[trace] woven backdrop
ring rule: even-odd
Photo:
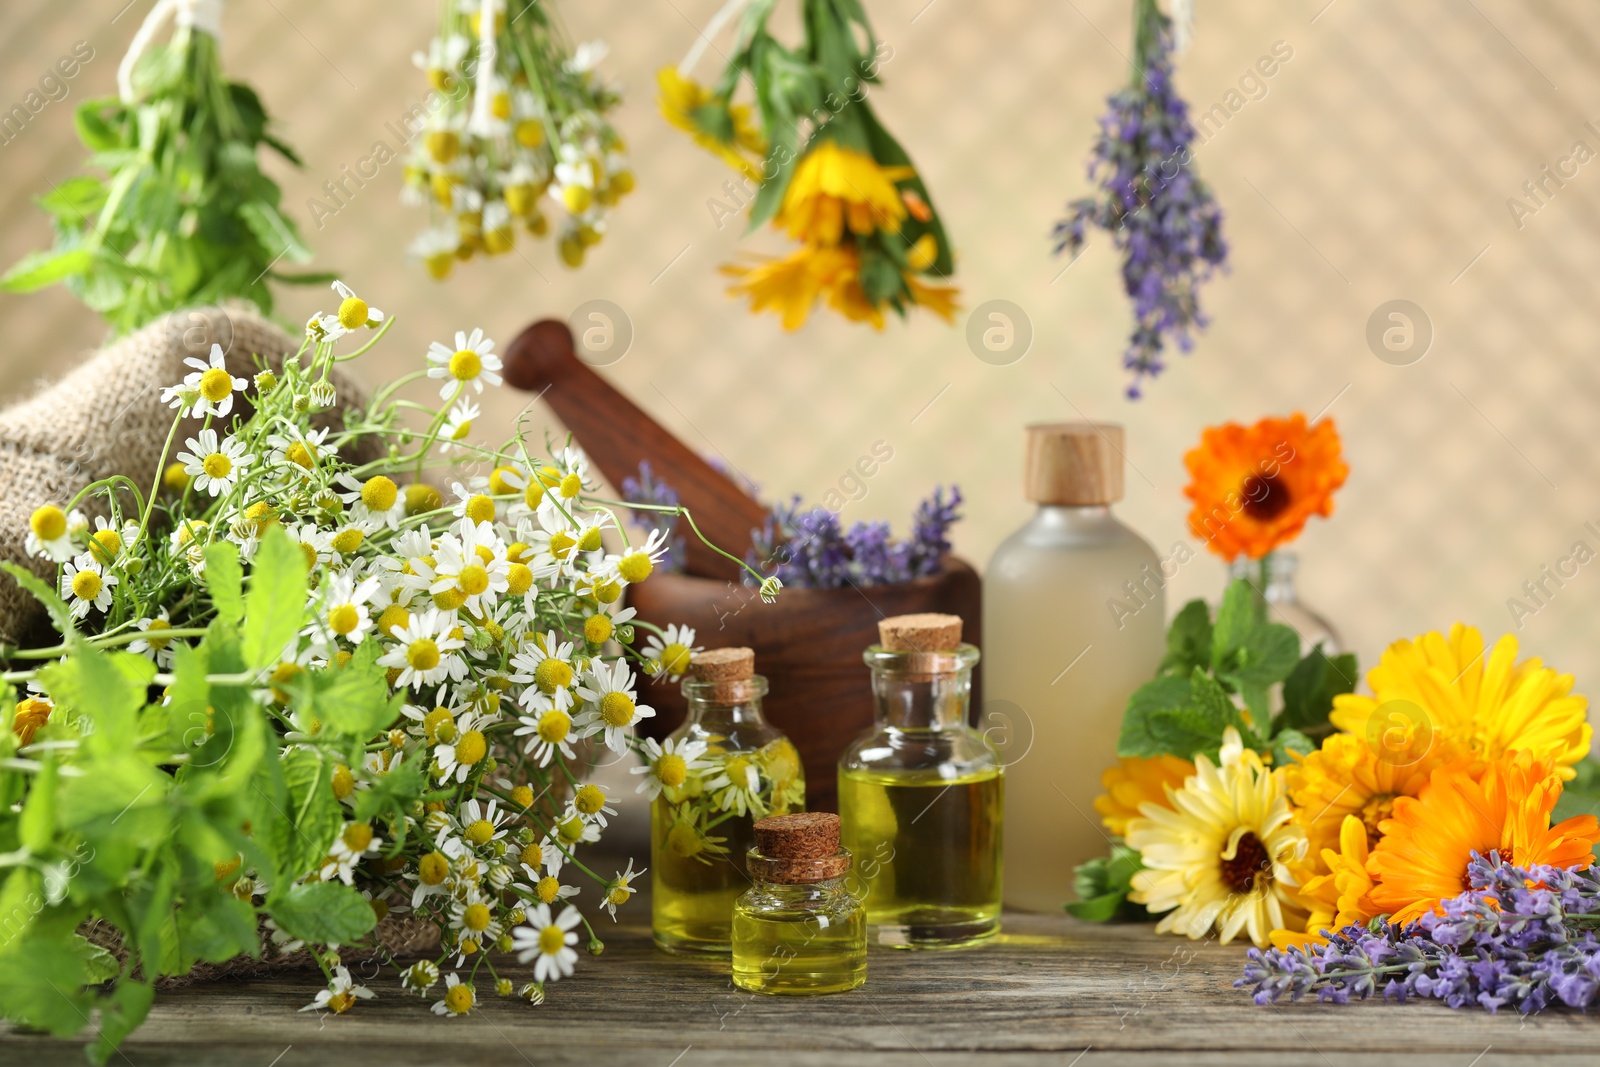
[[[792,336],[725,297],[714,267],[736,252],[738,226],[718,228],[707,206],[728,173],[656,115],[653,71],[682,57],[722,0],[553,0],[580,39],[603,33],[613,47],[604,69],[631,90],[617,122],[632,148],[639,186],[581,272],[563,270],[549,246],[525,242],[516,256],[471,264],[438,286],[400,255],[422,217],[398,204],[399,165],[391,165],[318,229],[306,201],[366,154],[423,92],[409,55],[429,37],[434,0],[236,0],[227,7],[225,58],[231,73],[255,84],[308,168],[274,168],[319,260],[402,320],[366,376],[414,368],[431,340],[479,324],[505,344],[526,322],[602,298],[625,308],[636,338],[607,376],[694,447],[719,455],[775,496],[798,492],[817,500],[881,440],[894,452],[842,517],[906,519],[934,482],[959,482],[970,502],[956,545],[977,563],[1028,514],[1019,490],[1023,422],[1092,416],[1126,423],[1131,465],[1123,514],[1163,552],[1185,535],[1182,455],[1207,423],[1297,410],[1336,418],[1353,472],[1331,521],[1314,523],[1301,541],[1304,598],[1331,618],[1368,665],[1389,640],[1464,619],[1497,634],[1513,626],[1505,601],[1582,539],[1599,551],[1600,460],[1591,444],[1600,401],[1594,346],[1600,330],[1600,163],[1566,163],[1567,179],[1546,178],[1580,140],[1600,152],[1600,7],[1591,0],[1204,0],[1178,82],[1197,112],[1215,111],[1197,163],[1224,207],[1233,269],[1204,292],[1212,330],[1135,404],[1122,399],[1119,357],[1130,320],[1103,235],[1070,270],[1049,254],[1047,234],[1067,198],[1085,192],[1083,165],[1107,91],[1127,78],[1128,0],[868,0],[878,34],[893,48],[874,102],[923,170],[956,242],[966,308],[1000,298],[1023,308],[1034,332],[1030,351],[1007,367],[980,362],[959,330],[922,317],[879,334],[823,316]],[[79,40],[95,50],[63,100],[50,103],[0,151],[0,258],[8,263],[48,240],[47,224],[28,199],[81,164],[70,115],[76,101],[112,90],[116,65],[150,0],[11,0],[0,6],[0,109],[9,110]],[[64,293],[0,298],[0,393],[13,398],[78,363],[103,334],[99,323]],[[1582,567],[1519,632],[1526,647],[1600,690],[1600,563]],[[1379,360],[1366,339],[1374,309],[1396,298],[1416,303],[1432,327],[1427,355],[1405,366]],[[1168,602],[1220,591],[1222,567],[1204,557],[1177,575]],[[526,399],[507,392],[491,397],[485,413],[506,429]],[[330,294],[289,293],[285,314],[299,322]],[[1290,57],[1260,83],[1240,79],[1275,47]]]

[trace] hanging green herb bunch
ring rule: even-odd
[[[332,276],[286,273],[281,267],[312,258],[292,222],[281,212],[281,190],[261,169],[257,151],[264,145],[298,166],[298,156],[269,132],[269,118],[251,87],[225,79],[219,61],[220,4],[214,0],[162,0],[152,11],[121,67],[119,96],[86,101],[76,112],[77,133],[90,152],[89,167],[105,174],[79,176],[55,185],[37,201],[52,218],[56,236],[52,249],[28,255],[0,279],[0,290],[28,293],[60,282],[106,320],[116,335],[127,333],[173,310],[241,298],[270,314],[274,302],[269,282],[328,282]],[[152,41],[171,15],[177,20],[171,36],[164,44]]]

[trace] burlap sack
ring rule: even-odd
[[[47,582],[54,580],[55,565],[47,560],[27,557],[24,547],[31,510],[44,503],[66,504],[89,483],[121,473],[146,491],[154,479],[174,412],[160,400],[163,389],[178,384],[191,369],[182,362],[191,356],[206,360],[214,343],[223,347],[231,374],[248,379],[256,372],[258,355],[278,369],[285,355],[298,351],[299,343],[248,304],[176,312],[105,348],[33,397],[0,411],[0,559],[22,563]],[[0,572],[0,642],[16,644],[37,633],[43,618],[42,608],[11,577]],[[337,427],[339,410],[364,405],[366,396],[351,381],[334,375],[340,405],[323,421]],[[182,426],[167,463],[201,427],[199,419]]]

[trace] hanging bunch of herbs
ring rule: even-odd
[[[76,129],[89,154],[90,173],[56,184],[36,201],[50,216],[57,236],[50,250],[31,253],[0,277],[0,290],[23,293],[62,283],[110,324],[114,336],[128,333],[172,310],[242,298],[269,314],[274,304],[270,281],[326,284],[332,276],[285,273],[280,267],[312,258],[292,221],[281,212],[281,190],[261,169],[258,152],[264,145],[298,167],[300,158],[269,131],[269,119],[256,93],[247,85],[226,80],[220,67],[217,16],[221,7],[163,2],[154,9],[123,67],[119,96],[86,101],[75,113]],[[175,11],[178,24],[168,41],[149,44],[160,22]]]

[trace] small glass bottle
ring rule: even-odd
[[[960,642],[962,620],[954,615],[922,614],[880,620],[880,643],[865,650],[875,700],[876,726],[846,749],[839,762],[839,804],[845,846],[852,852],[866,887],[866,909],[877,943],[893,947],[930,948],[962,946],[993,936],[1000,928],[1003,785],[1003,766],[986,739],[968,725],[972,670],[979,658],[978,648]]]
[[[800,813],[766,818],[754,824],[755,846],[748,852],[747,865],[752,885],[735,903],[732,926],[732,981],[740,989],[766,994],[801,996],[843,992],[864,984],[867,964],[866,917],[861,901],[844,883],[852,864],[850,853],[840,846],[840,817],[830,813]]]
[[[1342,642],[1330,623],[1300,600],[1294,580],[1298,564],[1297,554],[1286,550],[1274,550],[1257,561],[1241,557],[1230,563],[1229,580],[1247,579],[1256,590],[1264,612],[1269,621],[1285,623],[1297,631],[1301,641],[1301,656],[1309,655],[1320,643],[1325,655],[1334,656],[1342,652]]]
[[[754,655],[749,648],[713,649],[695,655],[682,688],[688,707],[686,721],[669,736],[667,748],[676,760],[664,756],[656,762],[662,790],[651,805],[652,932],[657,946],[671,953],[726,956],[731,950],[731,919],[735,901],[749,885],[744,858],[754,841],[753,824],[760,818],[804,809],[805,786],[799,756],[791,742],[762,718],[762,699],[767,692],[767,679],[754,673]]]

